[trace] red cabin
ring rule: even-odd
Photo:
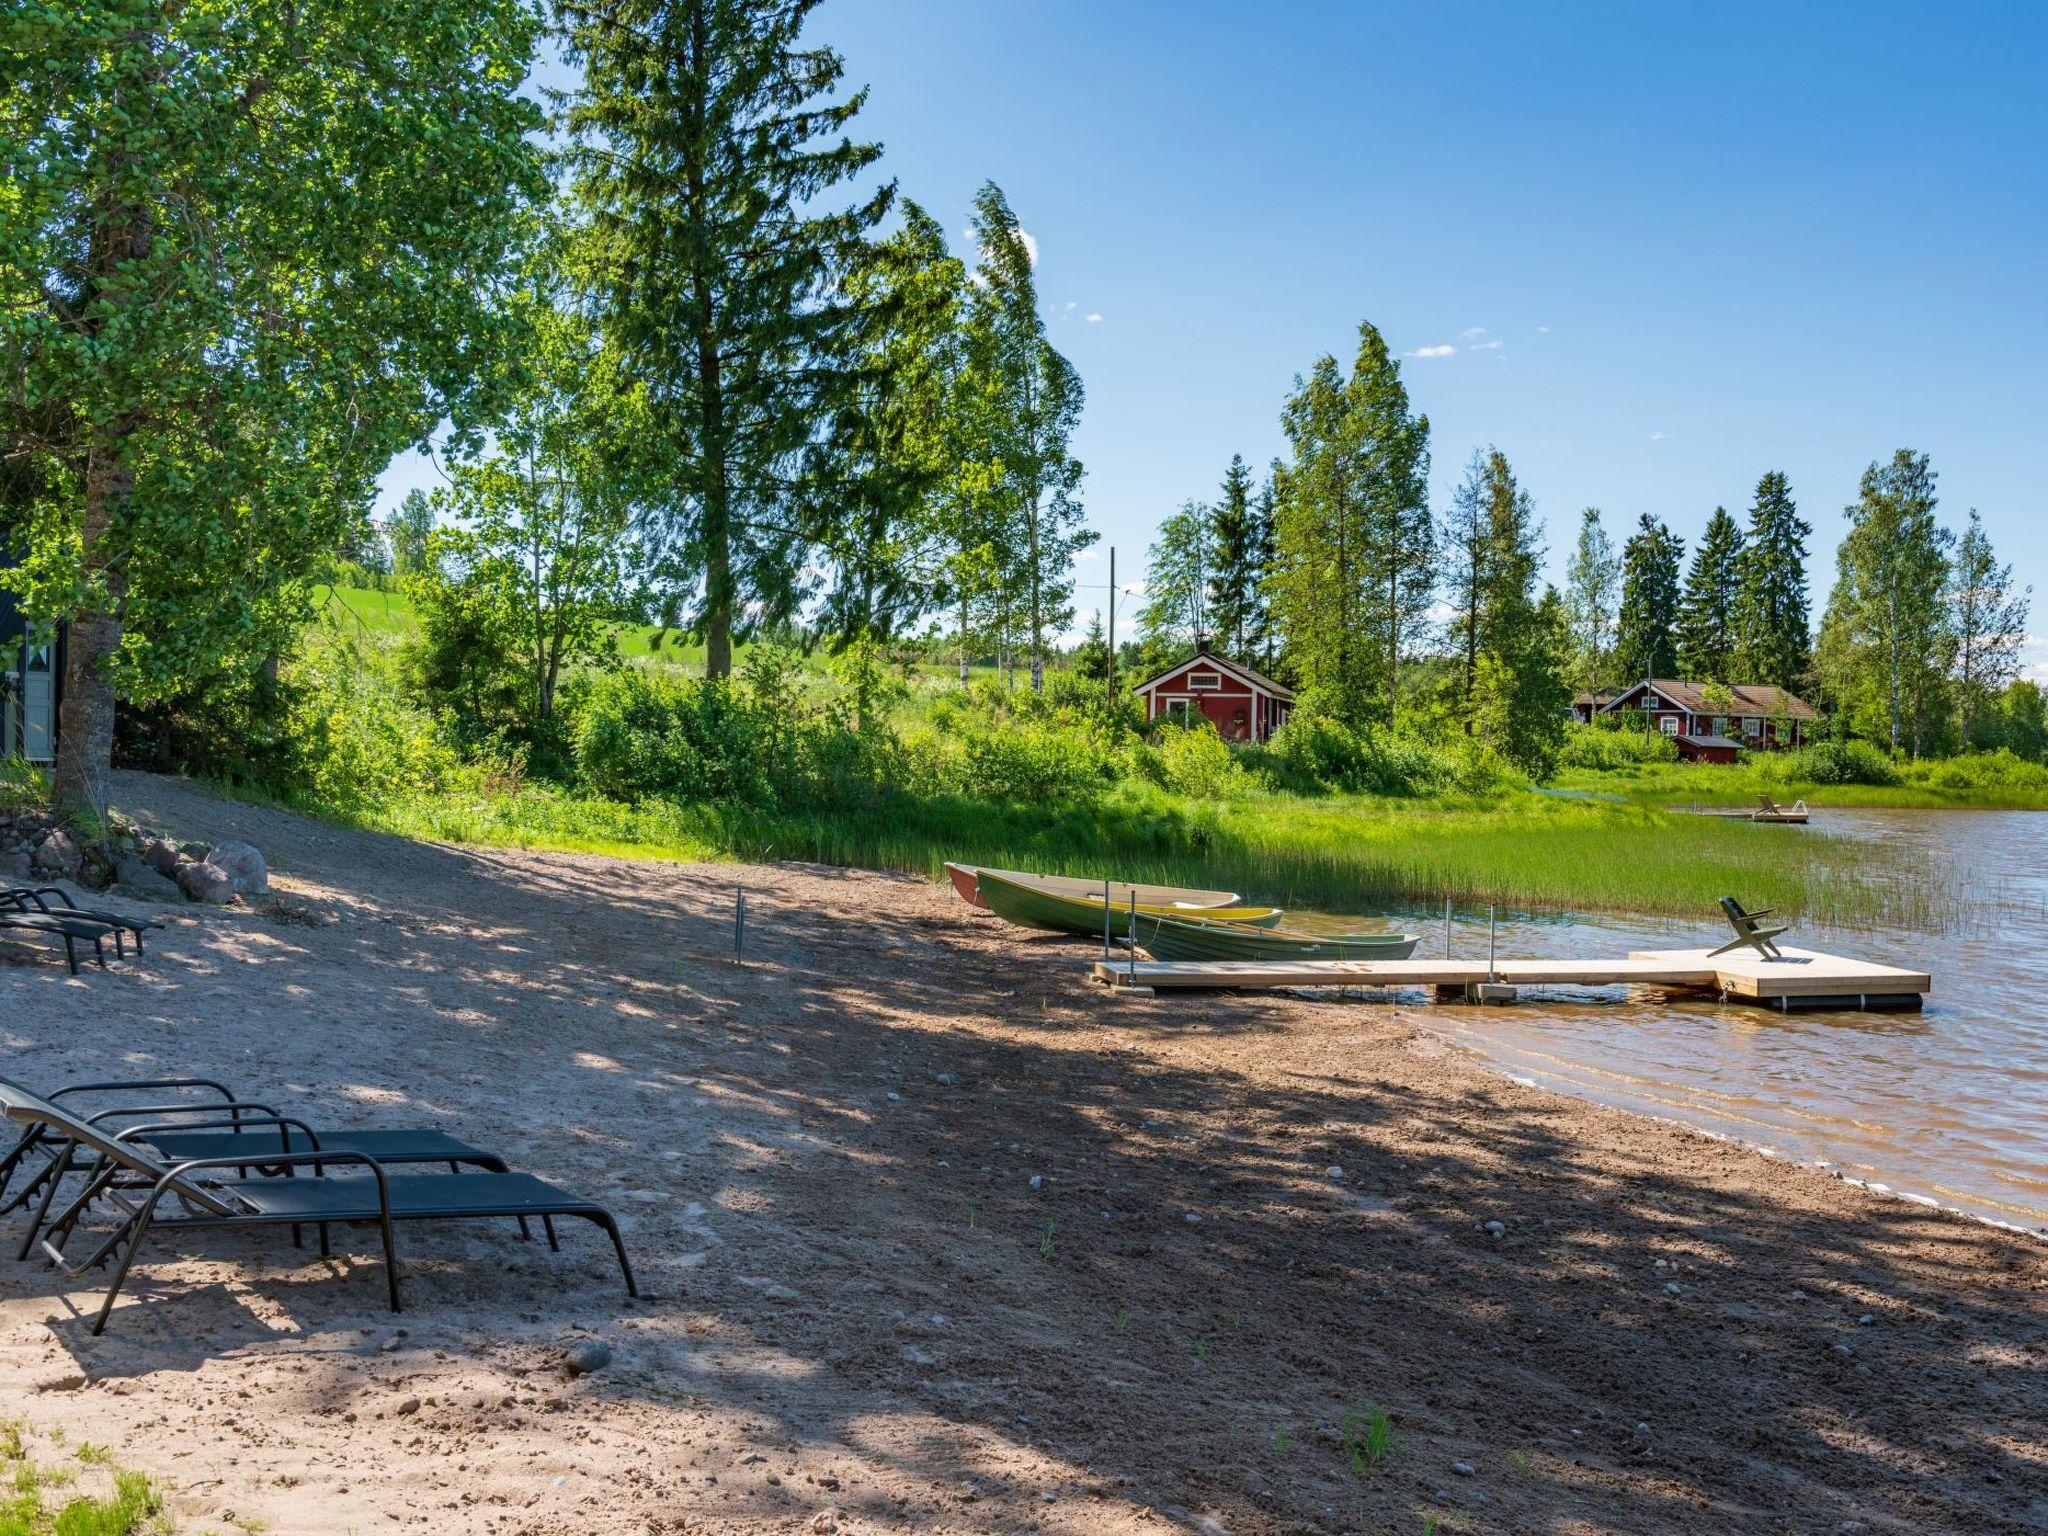
[[[1807,702],[1788,691],[1769,685],[1734,685],[1728,688],[1730,702],[1717,710],[1705,695],[1706,683],[1651,678],[1613,695],[1581,694],[1574,704],[1574,714],[1588,723],[1598,715],[1640,710],[1654,728],[1673,738],[1682,759],[1733,764],[1740,750],[1772,750],[1802,746],[1810,740],[1815,711]]]
[[[1138,685],[1135,691],[1145,702],[1148,720],[1197,712],[1209,720],[1226,740],[1264,743],[1286,721],[1294,700],[1291,690],[1244,665],[1211,652],[1204,645],[1194,656]]]

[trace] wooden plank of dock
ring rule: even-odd
[[[1779,961],[1749,951],[1715,955],[1706,950],[1639,951],[1618,959],[1501,960],[1490,969],[1483,961],[1455,960],[1168,962],[1099,961],[1093,967],[1096,978],[1116,986],[1266,990],[1309,988],[1462,988],[1490,982],[1510,987],[1639,985],[1717,991],[1727,996],[1763,1002],[1803,998],[1843,999],[1845,1006],[1894,1006],[1932,990],[1928,974],[1846,957],[1786,947]]]

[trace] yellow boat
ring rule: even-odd
[[[989,909],[1013,924],[1041,930],[1100,937],[1105,930],[1105,906],[1099,891],[1088,897],[1062,895],[1034,882],[1012,878],[984,869],[979,873],[978,892]],[[1281,908],[1239,906],[1198,909],[1180,906],[1139,903],[1136,909],[1141,918],[1165,916],[1192,922],[1222,921],[1263,928],[1277,924],[1284,914]],[[1128,899],[1109,904],[1107,924],[1112,937],[1128,937],[1131,905]]]
[[[1140,904],[1177,908],[1208,909],[1238,905],[1240,900],[1236,892],[1113,881],[1093,881],[1076,877],[1047,875],[947,862],[945,867],[954,889],[967,904],[985,910],[989,908],[979,892],[979,877],[986,873],[1021,884],[1033,885],[1063,896],[1100,899],[1107,884],[1111,901],[1126,904],[1134,893]]]

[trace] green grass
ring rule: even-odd
[[[1654,764],[1623,770],[1563,770],[1550,786],[1622,796],[1638,803],[1661,807],[1754,805],[1758,792],[1767,792],[1784,803],[1802,797],[1817,806],[1879,808],[2048,809],[2048,788],[2023,784],[1948,782],[1967,778],[1971,760],[1903,765],[1904,782],[1893,786],[1820,784],[1781,776],[1777,764],[1765,755],[1736,765]]]
[[[80,1446],[75,1459],[87,1468],[107,1468],[102,1477],[108,1488],[102,1493],[76,1492],[77,1467],[39,1463],[30,1458],[18,1426],[10,1425],[0,1431],[0,1465],[5,1467],[7,1491],[0,1494],[0,1536],[128,1536],[171,1529],[159,1496],[144,1476],[110,1467],[105,1453],[94,1446]]]
[[[953,798],[907,799],[868,811],[778,815],[721,805],[625,804],[528,786],[514,793],[416,798],[353,818],[356,825],[404,836],[467,844],[677,859],[794,859],[942,876],[945,860],[1236,890],[1257,901],[1353,916],[1406,907],[1495,902],[1513,909],[1711,916],[1720,894],[1841,926],[1941,927],[1954,917],[1954,897],[1936,872],[1895,862],[1879,844],[1733,821],[1669,814],[1649,806],[1559,801],[1516,793],[1494,801],[1424,802],[1263,794],[1232,802],[1188,802],[1146,787],[1125,783],[1093,803],[1053,807],[1003,805]]]

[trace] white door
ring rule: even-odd
[[[31,762],[49,762],[54,759],[56,690],[54,669],[55,647],[50,644],[31,644],[26,649],[26,662],[22,682],[22,736],[19,754]]]

